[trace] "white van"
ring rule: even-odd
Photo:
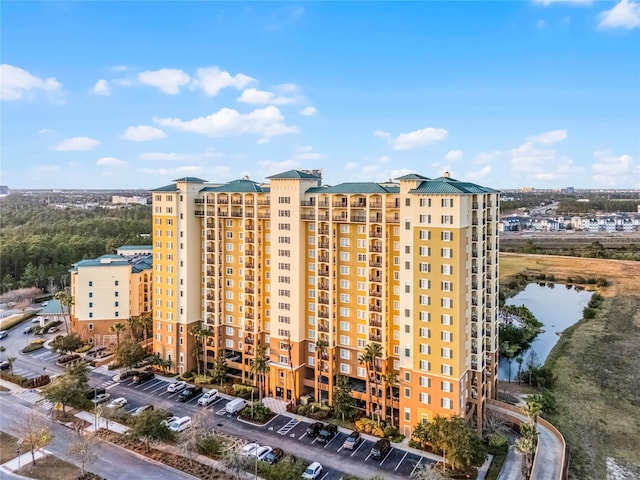
[[[203,394],[198,401],[198,405],[203,406],[208,406],[218,398],[218,390],[216,389],[212,389]]]
[[[233,415],[238,413],[242,410],[247,406],[247,401],[241,398],[236,398],[228,403],[225,407],[227,413]]]

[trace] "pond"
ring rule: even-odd
[[[584,291],[579,287],[570,286],[559,284],[543,284],[531,283],[520,293],[506,301],[506,305],[525,305],[543,325],[543,332],[538,335],[527,350],[523,352],[523,369],[525,368],[532,351],[535,352],[536,364],[543,364],[559,338],[558,334],[578,321],[582,318],[582,312],[589,302],[593,292]],[[506,358],[501,356],[498,375],[500,380],[508,380],[509,365]],[[512,380],[517,375],[518,365],[514,358],[511,368],[511,374]]]

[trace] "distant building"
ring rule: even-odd
[[[112,196],[112,203],[115,205],[125,205],[132,204],[147,205],[147,198],[140,196],[133,196],[129,197],[123,196]]]
[[[126,325],[129,318],[147,313],[151,314],[152,306],[152,246],[124,246],[117,249],[117,254],[104,255],[95,259],[82,260],[74,264],[71,270],[71,294],[74,300],[71,310],[71,331],[79,334],[84,340],[94,344],[104,346],[116,343],[116,335],[110,329],[113,324],[121,322]]]
[[[0,197],[5,197],[9,195],[9,187],[5,185],[0,185]]]

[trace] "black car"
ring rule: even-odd
[[[357,431],[353,431],[345,440],[343,444],[343,448],[347,450],[354,450],[359,444],[362,440],[361,434]]]
[[[326,424],[320,431],[317,437],[317,441],[320,443],[327,443],[334,438],[338,431],[337,425],[331,424]]]
[[[276,463],[280,460],[281,460],[284,455],[283,449],[279,448],[275,448],[265,456],[263,460],[268,464],[272,464]]]
[[[0,363],[0,370],[6,370],[10,369],[10,365],[11,366],[9,362],[3,361],[5,362]]]
[[[190,386],[184,389],[183,389],[177,399],[180,402],[186,402],[201,394],[203,390],[201,386]]]
[[[307,428],[306,434],[312,437],[316,437],[324,427],[324,424],[320,422],[316,422],[312,424]]]
[[[106,390],[103,388],[90,388],[92,389],[88,389],[85,393],[85,398],[89,400],[93,400],[96,396],[105,394]]]
[[[140,372],[136,375],[133,378],[132,383],[137,385],[142,384],[154,378],[155,376],[153,372],[148,372],[144,371],[146,372]]]
[[[371,452],[371,456],[375,459],[382,459],[391,449],[391,445],[389,440],[385,438],[382,438],[372,447]]]
[[[119,378],[121,379],[119,380],[125,380],[133,377],[139,374],[140,373],[134,370],[129,370],[121,373]]]

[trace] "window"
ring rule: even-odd
[[[88,284],[89,287],[92,287],[93,286],[93,282],[91,281],[89,281]]]
[[[453,199],[451,198],[444,198],[442,199],[441,200],[441,206],[444,207],[453,207]]]
[[[89,312],[89,318],[93,318],[93,312]]]
[[[441,368],[441,373],[445,375],[451,375],[452,373],[452,368],[451,366],[447,364],[443,364]]]
[[[425,387],[429,388],[431,385],[430,379],[428,377],[422,376],[421,375],[419,382],[421,387]]]
[[[411,388],[407,387],[405,387],[404,390],[404,394],[405,398],[410,398],[411,396]]]
[[[423,273],[429,273],[430,271],[430,265],[431,264],[422,262],[422,263],[419,264],[419,271]]]
[[[233,340],[227,339],[225,342],[226,347],[229,348],[233,348],[234,343]]]
[[[452,350],[448,348],[442,348],[441,350],[441,354],[442,358],[451,359],[452,357]]]
[[[429,394],[425,393],[420,393],[419,398],[420,396],[420,402],[424,404],[429,404],[430,402],[430,398]]]
[[[447,215],[442,215],[441,218],[441,223],[445,225],[449,225],[453,224],[453,216]]]
[[[420,256],[426,257],[430,256],[430,248],[425,246],[421,246],[419,252],[420,252]]]
[[[340,252],[340,260],[343,261],[349,261],[349,253],[347,252]]]
[[[428,279],[420,279],[419,282],[419,288],[422,289],[429,289],[430,287],[430,280]]]
[[[453,258],[452,249],[450,248],[442,248],[441,251],[441,257],[444,258]]]
[[[441,337],[442,341],[449,342],[453,341],[452,340],[452,333],[448,331],[442,331],[441,333]]]
[[[89,298],[92,298],[93,294],[94,293],[90,292],[88,294]]]
[[[430,329],[428,328],[423,327],[419,329],[419,336],[422,338],[430,338]]]
[[[341,321],[340,324],[340,329],[344,331],[348,331],[350,330],[350,326],[349,322],[343,321]]]
[[[343,247],[349,247],[350,245],[350,239],[348,238],[341,238],[340,241],[340,246]]]
[[[117,301],[116,301],[114,306],[117,307],[119,306],[119,302]]]
[[[340,372],[344,374],[349,374],[350,372],[350,365],[341,363],[340,366]]]
[[[419,233],[419,239],[422,240],[430,240],[431,238],[430,231],[428,230],[420,230]]]
[[[425,371],[430,371],[430,362],[425,360],[420,360],[419,363],[419,369]]]
[[[119,285],[119,281],[117,280],[115,280],[114,285],[117,286]]]
[[[290,197],[278,197],[278,203],[281,204],[290,204]]]
[[[427,214],[423,214],[419,216],[419,222],[422,224],[430,224],[431,222],[431,215]]]
[[[441,287],[442,291],[446,291],[449,292],[453,290],[453,286],[452,282],[446,281],[442,282],[441,283]]]
[[[444,308],[452,308],[453,306],[453,302],[451,298],[446,298],[446,297],[441,299],[441,306]]]
[[[441,234],[441,239],[444,241],[452,241],[453,237],[453,233],[450,231],[442,231]]]
[[[453,384],[450,382],[446,381],[442,381],[441,384],[441,388],[443,392],[452,392],[453,390]]]
[[[340,358],[349,360],[351,357],[351,353],[349,350],[341,349],[340,352]]]
[[[441,406],[446,409],[452,409],[453,407],[453,401],[450,399],[446,398],[442,398],[441,401]]]
[[[89,302],[88,306],[90,307],[88,308],[92,308],[93,306],[93,302]]]
[[[452,273],[452,266],[448,264],[444,264],[441,266],[441,270],[442,274],[447,275],[451,275]]]
[[[420,198],[420,199],[419,203],[420,207],[431,207],[431,199],[429,198]]]
[[[420,305],[430,305],[430,297],[427,295],[420,295],[419,297],[419,301]]]
[[[349,346],[350,344],[350,340],[349,336],[345,335],[341,335],[340,338],[340,344]]]
[[[364,377],[366,377],[366,369],[362,367],[357,367],[357,376]]]
[[[410,408],[406,407],[405,406],[404,413],[404,418],[405,422],[410,422],[411,420],[411,412]]]
[[[88,326],[88,330],[91,331],[93,330],[94,325],[91,323],[89,323]]]
[[[307,363],[311,366],[315,366],[315,358],[313,356],[309,356],[308,359]]]
[[[420,346],[419,350],[421,354],[430,354],[430,346],[427,344],[420,344]]]
[[[446,314],[442,314],[441,317],[441,323],[444,325],[452,325],[452,319],[451,315]]]

